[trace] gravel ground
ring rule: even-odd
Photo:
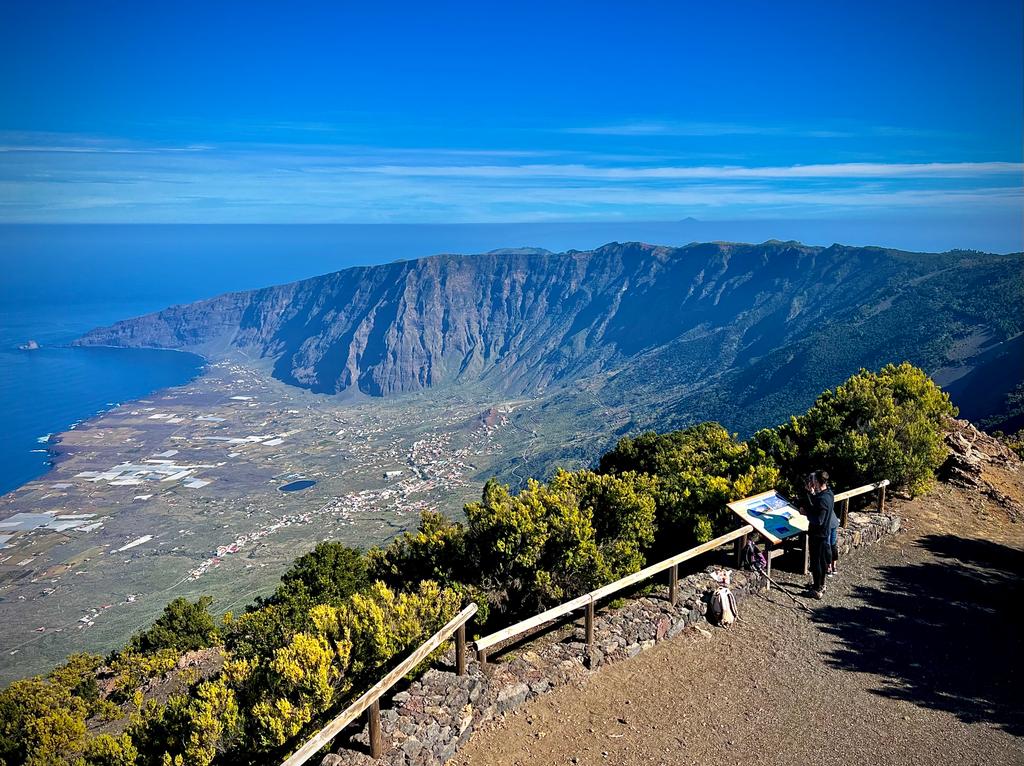
[[[1024,764],[1024,662],[1020,605],[1024,603],[1024,531],[977,496],[943,486],[922,500],[895,504],[907,531],[847,558],[822,601],[809,601],[809,613],[776,589],[741,604],[742,621],[728,630],[684,634],[627,661],[603,669],[578,686],[565,687],[539,698],[505,720],[477,733],[452,762],[469,766],[557,764],[681,765],[686,764],[944,764]],[[778,573],[798,593],[805,578]]]

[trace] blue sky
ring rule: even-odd
[[[963,216],[1015,227],[1022,211],[1022,6],[1021,2],[863,2],[430,3],[92,2],[8,2],[0,7],[0,222],[465,222],[819,218],[836,219]]]

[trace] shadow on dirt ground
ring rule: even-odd
[[[882,568],[879,573],[884,586],[857,586],[851,596],[861,606],[827,606],[817,609],[814,618],[823,630],[839,638],[843,647],[832,652],[830,663],[843,670],[875,674],[887,680],[875,693],[957,715],[964,722],[989,722],[1016,736],[1024,736],[1024,707],[1021,703],[1024,678],[1024,620],[1020,611],[1024,602],[1024,551],[992,542],[949,535],[928,535],[917,542],[923,562]]]

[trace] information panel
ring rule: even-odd
[[[796,509],[790,501],[776,491],[773,490],[729,503],[728,507],[743,519],[745,523],[750,525],[775,544],[808,530],[808,519]]]

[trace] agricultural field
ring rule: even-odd
[[[232,361],[213,364],[196,381],[115,408],[53,439],[54,467],[46,476],[0,498],[0,682],[46,670],[74,651],[106,652],[123,644],[132,632],[150,623],[171,598],[211,595],[217,612],[240,611],[257,596],[269,592],[293,558],[329,538],[362,547],[378,544],[415,525],[422,510],[433,509],[457,518],[466,502],[477,499],[484,481],[494,474],[516,486],[559,462],[576,467],[595,452],[587,438],[605,432],[603,422],[588,431],[570,416],[543,418],[548,430],[539,432],[541,400],[500,401],[467,389],[345,402],[283,384],[255,366]],[[574,442],[564,441],[557,429],[573,429]]]

